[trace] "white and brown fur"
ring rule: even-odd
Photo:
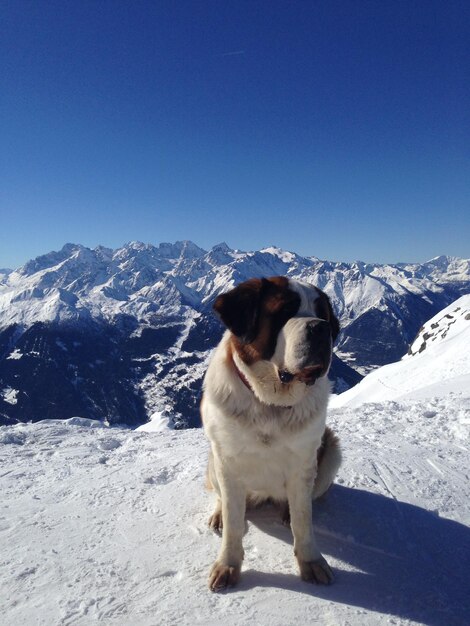
[[[206,484],[217,493],[216,507],[208,523],[216,531],[223,529],[220,552],[210,572],[209,586],[214,592],[237,583],[244,554],[242,544],[247,503],[258,503],[268,499],[284,504],[284,518],[290,521],[294,539],[294,550],[303,580],[328,584],[333,580],[331,569],[317,547],[312,524],[312,500],[324,494],[333,481],[342,459],[337,438],[325,425],[330,386],[327,375],[331,360],[333,342],[339,331],[339,325],[326,295],[315,287],[282,277],[249,280],[216,299],[214,307],[227,329],[211,360],[205,379],[201,412],[205,431],[211,445]]]

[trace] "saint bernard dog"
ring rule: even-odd
[[[327,296],[319,289],[308,284],[283,277],[250,279],[216,298],[214,308],[227,329],[213,355],[205,377],[201,411],[204,429],[211,445],[207,474],[207,487],[216,491],[217,503],[208,524],[216,532],[223,530],[220,552],[210,572],[209,587],[214,592],[238,583],[244,553],[242,543],[245,527],[245,506],[269,500],[281,504],[284,521],[290,522],[294,539],[294,550],[302,580],[329,585],[333,579],[331,569],[317,547],[312,522],[312,500],[324,494],[333,481],[341,462],[341,454],[337,437],[325,425],[330,386],[327,376],[332,356],[332,345],[339,332],[339,325]]]

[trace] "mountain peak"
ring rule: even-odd
[[[454,260],[457,258],[447,255],[439,255],[437,256],[432,258],[427,261],[428,263],[432,263],[449,262]]]
[[[198,258],[208,253],[203,249],[198,246],[190,240],[184,240],[182,241],[177,241],[174,245],[180,247],[180,255],[186,258]]]
[[[70,242],[65,244],[62,246],[61,251],[69,254],[74,252],[78,250],[82,250],[87,248],[81,244],[71,243]]]
[[[150,244],[146,243],[136,240],[134,240],[124,244],[123,248],[140,251],[138,250],[147,250],[154,247]]]
[[[173,243],[164,242],[159,244],[157,251],[159,256],[168,259],[177,259],[182,256],[186,258],[197,258],[206,254],[206,251],[199,247],[190,240],[185,240],[181,241],[177,241]]]
[[[46,254],[37,257],[27,262],[17,270],[19,274],[25,276],[31,275],[39,271],[54,267],[69,257],[74,253],[78,251],[87,250],[82,244],[67,243],[58,251],[52,251]]]
[[[298,256],[297,254],[290,251],[288,251],[276,246],[270,246],[260,250],[261,253],[270,254],[277,257],[286,263],[290,263],[294,261]]]
[[[212,247],[212,251],[218,252],[222,252],[226,253],[229,252],[233,252],[233,251],[228,245],[226,242],[222,242],[217,244]]]
[[[225,265],[230,263],[234,260],[233,251],[225,242],[222,242],[212,247],[206,259],[212,264],[219,265]]]

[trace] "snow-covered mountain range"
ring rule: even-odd
[[[210,311],[214,296],[253,276],[287,275],[316,284],[330,295],[342,326],[331,374],[338,392],[356,384],[364,373],[400,358],[407,350],[423,323],[470,289],[470,260],[440,256],[426,263],[389,265],[328,262],[272,247],[253,252],[233,250],[223,243],[206,252],[190,241],[155,246],[134,242],[115,250],[102,247],[92,249],[69,243],[60,250],[38,257],[16,270],[0,270],[0,419],[4,422],[80,416],[130,424],[142,423],[155,413],[172,415],[180,425],[196,425],[200,387],[207,360],[223,329]]]

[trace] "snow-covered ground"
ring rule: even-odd
[[[290,530],[281,525],[277,510],[269,507],[249,513],[245,541],[245,558],[241,585],[225,593],[213,594],[207,589],[207,575],[221,539],[206,528],[214,497],[203,489],[207,445],[202,430],[150,432],[101,427],[98,423],[77,419],[0,427],[0,600],[2,625],[87,625],[93,623],[124,625],[201,624],[288,626],[292,624],[371,625],[420,623],[435,626],[464,625],[470,622],[470,496],[468,435],[470,423],[469,396],[449,393],[439,398],[416,401],[386,402],[333,410],[329,419],[343,441],[344,461],[337,483],[323,500],[315,504],[314,516],[319,542],[337,577],[330,587],[315,586],[301,581],[297,574]]]

